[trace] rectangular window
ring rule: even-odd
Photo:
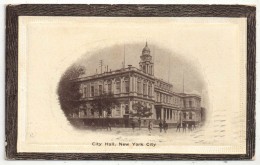
[[[84,87],[83,94],[83,98],[86,98],[87,96],[87,87]]]
[[[112,91],[112,86],[110,81],[108,84],[108,93],[111,93]]]
[[[115,109],[115,116],[121,116],[121,113],[120,106],[117,106]]]
[[[87,90],[86,97],[90,97],[90,86],[87,86]]]
[[[99,85],[99,94],[100,96],[103,92],[102,93],[103,89],[102,91],[102,85]]]
[[[125,92],[128,93],[129,91],[129,81],[125,81]]]
[[[189,112],[189,119],[192,119],[192,114],[193,113]]]
[[[148,88],[148,96],[152,96],[151,87],[151,85],[149,85]]]
[[[116,84],[116,92],[118,95],[121,91],[121,85],[120,81],[117,81]]]
[[[94,89],[94,96],[98,96],[98,86],[99,85],[95,84]]]
[[[125,106],[125,114],[129,114],[129,105],[127,103]]]
[[[137,83],[137,92],[140,93],[141,93],[141,82],[139,80]]]
[[[192,101],[189,101],[189,107],[192,107]]]
[[[95,96],[94,95],[94,86],[91,86],[91,97]]]
[[[146,95],[147,95],[146,86],[146,84],[143,84],[143,94]]]

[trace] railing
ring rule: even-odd
[[[106,76],[114,75],[120,73],[122,73],[130,71],[134,71],[138,72],[142,74],[145,74],[142,72],[143,71],[139,69],[134,67],[126,67],[128,68],[124,68],[116,70],[105,72],[101,74],[97,74],[85,77],[81,77],[81,78],[74,79],[75,81],[79,81],[88,80],[96,78],[100,78]]]

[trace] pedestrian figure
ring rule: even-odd
[[[107,125],[107,131],[109,128],[111,132],[111,125],[109,121]]]
[[[176,132],[180,132],[181,125],[180,121],[178,124],[177,122],[177,127]]]
[[[94,131],[95,127],[95,123],[93,121],[91,124],[91,127]]]
[[[133,120],[132,123],[131,122],[133,133],[135,129],[135,122]]]
[[[190,123],[188,123],[188,129],[190,133],[192,130],[192,124]]]
[[[145,127],[147,123],[145,119],[143,123],[144,123],[144,125]]]
[[[162,121],[160,121],[159,126],[160,132],[162,132],[163,126]]]
[[[197,129],[196,128],[196,124],[194,122],[193,124],[193,130]]]
[[[183,133],[185,131],[186,133],[186,124],[184,122],[182,123]]]
[[[166,122],[165,120],[163,124],[164,132],[167,133],[168,128],[168,124]]]
[[[153,127],[153,125],[151,121],[149,121],[148,128],[150,134],[151,132],[151,131]]]
[[[141,128],[141,119],[139,117],[138,121],[139,131]]]

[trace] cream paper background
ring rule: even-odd
[[[18,118],[18,152],[81,152],[85,153],[102,152],[155,153],[185,153],[224,154],[245,153],[246,85],[246,18],[113,18],[91,17],[87,18],[75,17],[19,17],[19,47]],[[202,131],[202,138],[207,141],[203,143],[194,143],[188,135],[179,136],[179,141],[173,141],[170,135],[164,137],[164,142],[159,142],[157,136],[148,136],[144,135],[133,137],[122,137],[118,139],[116,135],[108,135],[103,132],[86,132],[73,129],[67,122],[60,109],[56,93],[57,85],[61,75],[70,65],[87,52],[89,56],[96,50],[116,44],[122,44],[126,42],[142,42],[146,40],[151,40],[156,44],[181,54],[186,58],[196,62],[202,71],[207,84],[210,105],[207,107],[210,115],[208,122]],[[92,142],[125,142],[125,138],[131,142],[156,142],[157,146],[153,148],[149,147],[96,147],[91,145]],[[216,138],[216,121],[220,118],[226,119],[225,136]]]

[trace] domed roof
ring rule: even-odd
[[[150,50],[148,46],[147,41],[146,44],[142,51],[143,52],[150,52]]]

